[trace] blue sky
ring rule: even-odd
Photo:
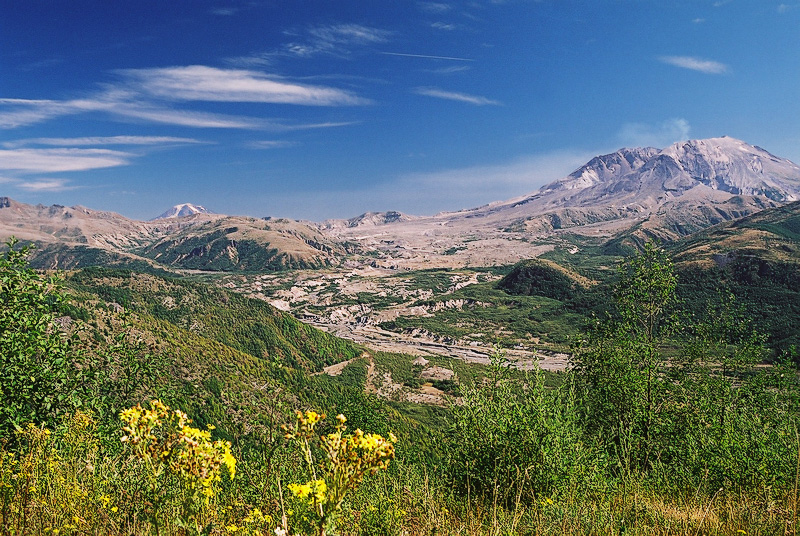
[[[82,205],[147,220],[177,203],[192,202],[221,213],[312,219],[354,216],[369,210],[398,210],[419,215],[461,209],[522,195],[567,174],[593,156],[627,146],[665,146],[681,139],[733,136],[800,163],[800,0],[524,0],[416,1],[396,0],[110,1],[0,0],[0,193],[27,203]]]

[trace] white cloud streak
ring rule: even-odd
[[[277,149],[284,148],[293,147],[298,144],[295,142],[280,140],[257,140],[249,143],[248,146],[255,149]]]
[[[9,129],[38,123],[64,116],[96,112],[105,113],[123,119],[198,128],[224,128],[241,129],[288,128],[278,122],[255,118],[180,109],[171,103],[186,101],[271,103],[315,106],[370,105],[370,100],[358,96],[351,92],[330,87],[296,83],[278,79],[259,71],[236,69],[225,69],[196,65],[192,66],[118,71],[123,76],[123,84],[110,85],[104,90],[82,99],[58,100],[0,98],[0,128]]]
[[[105,149],[89,149],[59,148],[57,149],[18,149],[0,150],[0,170],[14,171],[27,174],[28,173],[79,171],[127,165],[134,155],[129,153]]]
[[[724,74],[729,71],[728,66],[720,62],[689,56],[662,56],[658,59],[664,63],[675,66],[708,74]]]
[[[281,131],[286,131],[309,130],[314,129],[335,128],[360,124],[360,121],[352,121],[350,122],[336,122],[314,123],[290,125],[284,124],[275,124],[270,126],[268,130]]]
[[[32,192],[58,192],[77,189],[81,186],[74,185],[70,185],[68,180],[57,178],[45,178],[28,181],[23,181],[17,182],[14,187]]]
[[[79,109],[68,101],[38,100],[0,98],[0,128],[13,128],[33,124],[57,117],[77,113],[81,113]],[[2,110],[2,108],[7,108],[7,110]]]
[[[485,97],[456,92],[446,91],[441,89],[429,87],[419,87],[414,90],[415,93],[420,95],[443,99],[457,101],[480,106],[489,105],[502,105],[499,101],[493,100]]]
[[[236,14],[240,10],[234,7],[224,7],[222,8],[215,8],[210,10],[210,13],[220,16],[231,16]]]
[[[437,69],[431,69],[429,72],[446,75],[467,71],[471,69],[471,67],[466,65],[456,65]]]
[[[392,36],[393,32],[356,24],[340,24],[336,25],[318,26],[309,28],[301,38],[301,40],[285,44],[278,54],[306,57],[323,54],[344,57],[349,56],[355,48],[384,43]],[[290,32],[291,35],[297,35],[297,32]]]
[[[113,115],[140,120],[147,122],[201,128],[261,129],[266,125],[264,121],[255,118],[234,116],[186,110],[179,110],[151,105],[144,105],[137,103],[122,104],[107,111]]]
[[[122,135],[118,136],[94,137],[64,138],[31,138],[4,142],[0,145],[7,148],[14,148],[39,145],[65,147],[92,146],[115,145],[142,145],[146,146],[151,145],[178,144],[199,144],[208,143],[201,140],[189,138],[162,136],[129,136]]]
[[[386,42],[392,33],[387,31],[355,24],[339,24],[341,25],[323,26],[313,28],[308,32],[319,41],[331,44],[358,44],[381,43]]]
[[[94,112],[104,112],[118,117],[136,119],[150,122],[200,128],[223,128],[254,129],[264,127],[264,122],[258,119],[175,109],[139,100],[134,96],[121,97],[113,94],[99,94],[95,98],[63,101],[46,100],[0,99],[0,128],[10,129],[38,123],[59,117]]]
[[[452,6],[448,4],[444,3],[434,2],[419,2],[418,5],[421,10],[430,13],[434,13],[439,14],[447,12],[451,10]]]
[[[273,103],[319,106],[358,105],[368,104],[370,101],[343,90],[328,87],[297,84],[271,78],[259,71],[236,69],[223,69],[199,65],[192,66],[128,70],[120,71],[138,90],[167,100]]]

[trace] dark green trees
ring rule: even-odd
[[[13,239],[8,243],[8,250],[0,259],[0,436],[27,423],[50,423],[70,405],[71,381],[73,368],[70,339],[55,321],[65,298],[59,287],[59,280],[54,277],[46,277],[29,268],[26,261],[28,246],[16,250],[17,241]]]
[[[620,278],[614,294],[616,310],[595,324],[577,350],[577,379],[581,387],[585,432],[605,445],[614,475],[625,477],[643,474],[675,487],[716,489],[730,485],[755,488],[786,485],[795,472],[797,415],[798,371],[778,364],[766,365],[763,338],[753,331],[745,314],[724,291],[699,319],[684,312],[675,295],[676,277],[669,257],[650,242],[638,256],[629,259],[620,266]]]
[[[667,363],[664,346],[677,327],[675,288],[677,281],[671,262],[664,252],[652,243],[647,243],[642,253],[629,259],[621,265],[619,271],[620,279],[615,291],[616,315],[596,323],[578,352],[578,369],[586,389],[586,406],[588,425],[612,438],[617,448],[622,469],[629,470],[640,464],[647,465],[651,454],[654,423],[663,406],[660,402],[664,397],[664,384],[661,380]]]

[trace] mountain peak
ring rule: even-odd
[[[171,219],[189,216],[197,214],[214,214],[202,206],[189,203],[182,203],[174,206],[157,217],[152,220],[165,219]]]
[[[624,148],[610,154],[598,156],[568,176],[543,187],[540,193],[581,192],[582,204],[598,202],[602,196],[604,202],[609,202],[608,195],[615,192],[658,197],[664,191],[679,194],[700,185],[735,195],[764,196],[778,202],[790,202],[798,198],[800,167],[790,161],[777,157],[762,149],[735,138],[725,136],[714,138],[680,141],[661,150],[653,148]]]
[[[621,176],[639,169],[650,159],[659,153],[658,149],[650,147],[643,148],[623,148],[611,154],[597,156],[565,178],[556,181],[544,187],[543,191],[577,190],[587,188],[607,181],[615,177]]]

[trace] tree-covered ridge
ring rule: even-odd
[[[578,274],[565,269],[553,262],[542,259],[532,259],[518,263],[497,283],[497,287],[506,291],[510,294],[519,295],[541,296],[562,301],[571,298],[578,292],[591,286],[593,282]]]
[[[213,286],[141,273],[94,268],[90,268],[72,274],[67,281],[75,289],[97,296],[108,303],[114,303],[138,313],[144,313],[258,358],[270,360],[289,367],[301,367],[312,372],[321,370],[325,366],[361,355],[362,350],[350,342],[337,338],[303,323],[260,300],[253,299]]]

